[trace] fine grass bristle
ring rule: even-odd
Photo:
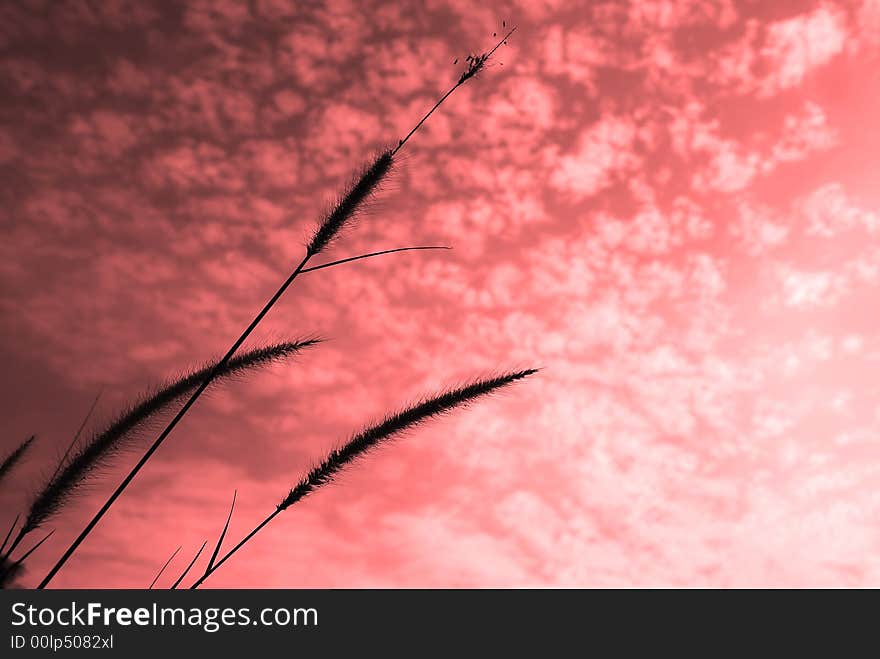
[[[486,379],[478,380],[466,386],[449,390],[386,418],[378,424],[368,427],[352,437],[346,444],[332,451],[320,464],[315,467],[295,486],[278,506],[278,510],[283,510],[321,486],[327,484],[346,465],[379,444],[408,429],[415,427],[431,418],[448,412],[454,408],[467,405],[475,399],[537,372],[537,369],[528,369]]]
[[[391,150],[385,150],[371,164],[364,169],[360,176],[351,186],[348,191],[336,204],[319,225],[307,247],[308,255],[313,256],[323,251],[353,218],[391,170],[394,159]]]
[[[178,379],[152,396],[147,397],[119,416],[105,429],[96,433],[70,456],[67,461],[46,484],[34,499],[20,535],[24,535],[38,527],[59,511],[100,469],[106,466],[108,459],[131,445],[131,440],[139,437],[138,432],[201,384],[214,367],[214,363]],[[262,347],[246,352],[228,361],[219,371],[215,381],[230,378],[289,357],[306,347],[317,344],[317,338],[296,342],[286,342]]]
[[[15,466],[22,458],[27,450],[35,439],[35,435],[32,435],[26,439],[0,462],[0,482],[12,471]]]

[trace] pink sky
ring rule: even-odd
[[[483,74],[460,89],[409,143],[392,183],[327,258],[410,244],[447,244],[452,252],[404,254],[302,277],[257,330],[252,343],[317,334],[331,340],[301,357],[220,389],[198,403],[52,585],[144,587],[178,544],[177,574],[205,539],[217,538],[234,488],[239,499],[228,537],[238,539],[273,508],[307,468],[354,429],[424,394],[487,372],[540,365],[544,371],[504,393],[402,437],[282,515],[205,584],[214,587],[509,586],[880,586],[880,412],[878,304],[880,237],[876,113],[880,98],[880,0],[782,2],[670,0],[362,3],[228,2],[115,2],[21,2],[0,4],[0,283],[2,452],[37,432],[34,453],[0,495],[3,530],[35,490],[100,389],[98,424],[150,385],[223,352],[300,258],[313,221],[359,164],[403,135],[462,71],[466,54],[491,47],[504,22],[519,29]],[[36,584],[139,456],[124,455],[54,526],[58,532],[31,560],[23,584]]]

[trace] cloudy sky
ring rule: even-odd
[[[37,487],[100,391],[94,429],[145,389],[223,352],[301,257],[313,222],[359,165],[403,135],[462,72],[467,54],[489,49],[505,26],[519,29],[479,76],[457,91],[402,151],[402,162],[367,214],[324,258],[413,244],[448,244],[454,250],[396,255],[303,276],[257,329],[250,344],[317,334],[329,340],[296,359],[222,387],[198,403],[52,585],[144,587],[179,544],[175,572],[222,526],[234,488],[239,492],[231,539],[248,531],[327,450],[383,412],[475,375],[537,365],[545,370],[501,395],[417,430],[359,463],[334,484],[288,510],[207,583],[214,587],[508,586],[880,586],[880,337],[877,307],[880,268],[877,107],[880,100],[880,0],[793,1],[625,0],[576,3],[562,0],[382,2],[20,2],[0,4],[0,411],[3,451],[37,432],[34,452],[1,494],[4,530]],[[23,583],[35,584],[139,456],[126,454],[53,525],[56,535],[33,558]]]

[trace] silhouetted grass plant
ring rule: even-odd
[[[455,90],[482,71],[489,59],[513,32],[514,27],[487,53],[467,56],[467,67],[452,86],[395,146],[381,151],[363,168],[319,222],[305,248],[305,255],[221,358],[202,369],[186,374],[118,415],[106,428],[79,445],[80,429],[44,486],[35,496],[9,549],[4,550],[21,517],[17,516],[0,549],[0,583],[6,582],[17,573],[25,559],[52,535],[51,531],[15,562],[10,557],[24,538],[44,525],[56,515],[123,450],[131,446],[151,424],[175,405],[181,404],[174,415],[37,587],[44,589],[66,563],[199,398],[216,380],[227,378],[287,357],[317,342],[313,339],[274,345],[236,355],[253,331],[285,292],[300,275],[361,260],[404,251],[450,249],[445,246],[418,246],[393,248],[353,256],[317,265],[309,265],[312,259],[325,251],[353,222],[393,169],[397,154],[429,118]],[[469,404],[473,401],[534,373],[534,368],[477,380],[468,385],[448,390],[409,407],[356,434],[346,443],[331,452],[302,479],[258,526],[221,557],[220,553],[235,506],[235,496],[226,522],[202,575],[190,586],[195,589],[239,550],[262,528],[283,511],[317,489],[331,482],[339,471],[377,446],[429,419]],[[0,464],[0,480],[10,471],[30,445],[30,437]],[[207,540],[170,588],[177,588],[196,563],[207,545]],[[149,587],[153,587],[178,553],[179,547],[164,564]]]
[[[477,380],[464,386],[448,390],[436,395],[425,398],[422,402],[412,405],[353,435],[346,443],[332,451],[291,489],[273,511],[221,558],[215,562],[213,556],[201,577],[192,584],[191,589],[196,589],[210,576],[277,516],[319,488],[332,482],[339,472],[354,461],[400,434],[412,429],[433,418],[447,413],[456,408],[465,407],[478,398],[485,396],[537,372],[537,369],[528,369]],[[225,536],[232,513],[232,508],[214,553],[216,557]],[[184,576],[192,568],[191,563],[186,570]],[[179,586],[179,579],[173,587]]]
[[[137,444],[144,431],[149,429],[154,422],[199,385],[209,370],[215,367],[215,362],[185,374],[153,393],[142,396],[139,401],[120,413],[102,429],[97,431],[79,447],[77,441],[94,406],[89,413],[51,475],[34,497],[22,525],[9,548],[2,556],[7,560],[26,536],[41,527],[74,499],[77,494],[111,464],[114,457]],[[319,343],[319,339],[313,338],[299,341],[277,343],[249,350],[229,361],[218,373],[219,380],[231,380],[257,369],[288,359],[304,349]],[[0,569],[0,583],[4,573]]]

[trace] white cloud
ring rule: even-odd
[[[769,26],[761,53],[771,68],[771,73],[764,79],[761,92],[768,95],[800,84],[809,73],[829,62],[844,49],[847,37],[845,15],[840,11],[825,4],[812,12],[774,23]]]
[[[613,115],[606,115],[579,135],[575,149],[570,153],[560,155],[554,150],[547,154],[547,165],[553,169],[549,181],[556,189],[569,194],[577,201],[581,201],[599,192],[611,184],[616,176],[634,167],[639,162],[632,149],[637,130],[631,120]]]

